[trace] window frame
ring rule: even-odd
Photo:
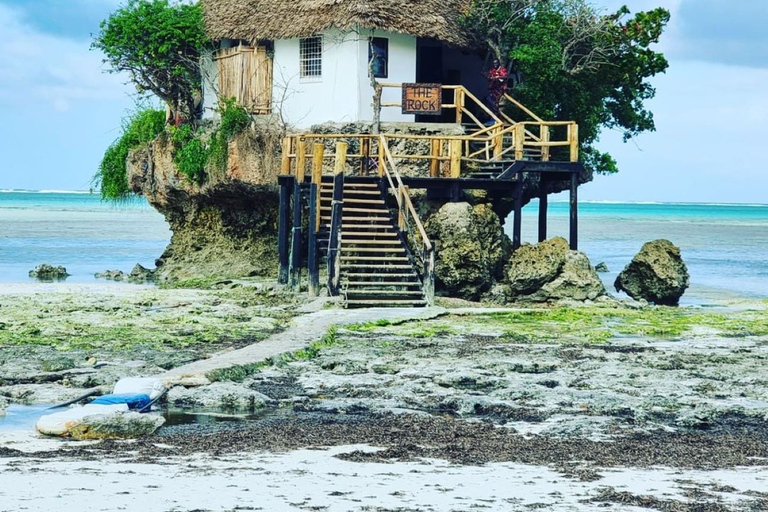
[[[320,82],[323,78],[323,54],[324,38],[322,33],[307,37],[299,38],[299,74],[301,82]]]
[[[387,37],[370,37],[368,40],[368,74],[371,75],[371,63],[374,57],[375,42],[383,42],[382,53],[376,57],[383,60],[384,73],[382,74],[373,73],[375,78],[379,78],[388,79],[390,70],[389,65],[389,47],[390,39]]]

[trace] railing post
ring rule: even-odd
[[[398,187],[397,191],[398,199],[398,226],[401,231],[406,231],[405,205],[405,191],[402,187]]]
[[[431,158],[430,163],[430,177],[435,178],[439,177],[440,165],[440,158],[442,151],[442,139],[431,139],[430,154]]]
[[[305,179],[306,167],[306,142],[297,136],[295,143],[296,159],[296,176],[299,183],[303,183]]]
[[[378,158],[378,173],[380,178],[383,178],[385,175],[385,168],[386,162],[385,149],[384,145],[387,143],[386,139],[382,136],[379,137]]]
[[[464,106],[465,98],[463,88],[459,87],[454,90],[454,102],[456,110],[456,124],[461,124],[462,122]]]
[[[360,175],[368,175],[368,167],[370,155],[370,141],[367,137],[362,137],[360,141],[360,150],[361,156],[360,171]]]
[[[348,147],[348,143],[339,141],[336,145],[336,156],[334,174],[334,182],[332,208],[331,223],[331,232],[330,236],[328,257],[329,277],[328,287],[330,295],[335,296],[339,294],[340,286],[341,264],[341,251],[343,204],[344,174],[347,157]]]
[[[304,173],[301,167],[298,167],[295,177],[293,200],[293,220],[290,269],[290,285],[295,291],[300,292],[300,287],[302,252],[302,184],[304,180]],[[303,144],[299,144],[300,155],[303,152]]]
[[[546,162],[550,160],[550,146],[548,145],[550,141],[550,127],[543,124],[539,126],[541,127],[540,137],[542,145],[542,161]]]
[[[452,139],[449,144],[450,166],[451,178],[459,178],[461,174],[461,163],[462,151],[463,147],[462,140],[458,139]]]
[[[278,247],[279,271],[278,282],[281,284],[289,284],[290,266],[291,223],[290,218],[290,200],[292,193],[293,180],[287,177],[279,180],[280,184],[279,206],[278,229]]]
[[[568,126],[568,135],[570,143],[570,162],[579,162],[579,129],[578,124],[574,123]]]
[[[324,145],[320,143],[315,143],[313,147],[312,178],[310,189],[310,208],[309,231],[308,265],[309,273],[309,297],[317,297],[319,290],[319,260],[317,242],[317,233],[320,227],[321,213],[320,187],[321,187],[323,163],[324,151]]]
[[[502,154],[503,150],[503,137],[504,139],[503,132],[504,128],[502,124],[498,128],[494,129],[495,135],[493,140],[494,150],[494,159],[496,160],[500,158]]]
[[[282,142],[282,148],[281,171],[281,175],[290,175],[291,171],[291,157],[290,157],[292,142],[292,137],[285,137]]]
[[[423,289],[426,301],[429,306],[434,306],[435,283],[435,279],[434,275],[435,271],[435,251],[434,246],[431,246],[425,250],[423,256],[424,267],[423,284]]]
[[[524,156],[525,129],[525,124],[519,123],[515,125],[514,133],[515,145],[515,160],[518,161],[523,160]]]

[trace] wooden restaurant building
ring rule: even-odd
[[[488,94],[486,50],[459,22],[466,0],[203,0],[207,32],[218,48],[203,58],[204,117],[215,117],[219,98],[234,98],[254,115],[276,116],[295,131],[283,140],[282,168],[278,179],[281,193],[279,238],[280,280],[298,286],[303,265],[308,267],[310,294],[318,291],[321,260],[327,263],[329,293],[342,295],[347,306],[431,304],[434,297],[435,250],[411,200],[411,189],[426,190],[427,197],[459,201],[465,190],[484,189],[491,200],[508,199],[514,202],[513,246],[519,247],[525,183],[533,176],[540,185],[539,239],[546,239],[547,182],[567,182],[571,192],[571,246],[577,248],[577,186],[583,169],[579,162],[578,127],[574,122],[547,122],[506,94],[501,112],[495,112],[483,100]],[[312,128],[330,122],[340,127],[336,132]]]

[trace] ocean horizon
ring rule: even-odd
[[[736,203],[644,202],[580,200],[579,217],[579,249],[586,252],[593,264],[606,263],[611,272],[601,275],[609,290],[615,277],[648,240],[666,238],[680,247],[691,276],[691,288],[682,303],[699,304],[720,298],[768,298],[768,204]],[[0,283],[34,283],[27,273],[41,262],[65,266],[72,275],[66,282],[73,283],[95,282],[94,273],[110,269],[129,271],[137,262],[150,268],[168,245],[171,233],[163,217],[141,197],[115,204],[102,201],[97,193],[80,190],[0,190]],[[562,236],[567,239],[569,231],[568,201],[549,202],[549,237]],[[537,242],[538,201],[533,201],[523,211],[523,242]],[[511,236],[511,216],[504,226]]]

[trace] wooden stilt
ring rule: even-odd
[[[570,246],[571,250],[578,250],[578,182],[579,174],[575,172],[571,172],[570,199]]]
[[[289,280],[289,261],[290,231],[290,200],[292,184],[292,180],[288,179],[280,179],[278,234],[279,277],[277,281],[281,284],[288,284]]]
[[[538,240],[540,242],[547,240],[547,230],[548,200],[548,195],[545,186],[545,182],[542,175],[539,185],[540,189],[539,201]]]
[[[522,203],[523,181],[522,173],[519,173],[514,192],[514,207],[513,230],[513,250],[518,249],[522,244],[522,238],[521,234],[522,228]]]
[[[348,146],[347,142],[338,142],[336,146],[336,157],[334,173],[334,182],[332,208],[331,223],[331,230],[328,255],[329,277],[328,287],[330,295],[335,296],[339,295],[341,272],[341,228],[343,212],[344,172],[346,165]]]
[[[302,211],[303,207],[302,200],[302,184],[304,177],[304,171],[299,167],[296,174],[293,195],[293,215],[292,238],[290,268],[290,285],[296,292],[300,291],[301,285],[301,268],[303,251],[302,242]],[[298,150],[303,151],[301,143]]]
[[[320,191],[322,176],[324,149],[324,144],[316,143],[313,147],[312,178],[310,189],[310,208],[309,231],[308,265],[309,275],[309,297],[318,297],[320,287],[319,280],[319,261],[317,235],[320,225]]]

